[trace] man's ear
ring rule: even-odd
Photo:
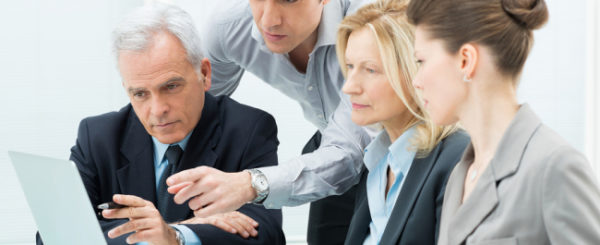
[[[204,90],[207,91],[210,89],[211,85],[211,65],[209,60],[207,59],[209,58],[203,58],[201,62],[201,71],[204,78],[204,86],[205,84]]]
[[[474,77],[476,68],[477,68],[479,60],[479,50],[476,44],[470,43],[466,43],[459,48],[458,57],[460,61],[460,68],[463,74],[465,79],[471,79]]]
[[[331,1],[329,0],[322,0],[322,4],[325,5],[329,3]]]

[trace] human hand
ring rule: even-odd
[[[121,195],[117,194],[112,197],[115,203],[128,206],[124,208],[103,210],[102,215],[108,219],[116,219],[129,218],[128,222],[114,228],[107,233],[110,238],[115,238],[131,232],[136,232],[127,237],[126,241],[129,245],[144,241],[150,244],[178,244],[175,231],[168,225],[164,221],[158,210],[154,207],[153,203],[136,196],[130,195]]]
[[[171,176],[167,179],[168,193],[175,194],[174,199],[175,203],[181,204],[189,199],[188,206],[193,210],[196,217],[207,217],[215,214],[234,211],[255,198],[256,194],[251,185],[251,177],[249,173],[245,171],[232,173],[223,172],[214,168],[203,166],[182,171]]]
[[[194,217],[184,221],[183,221],[178,224],[209,224],[221,229],[227,232],[234,234],[238,234],[244,238],[248,238],[249,236],[256,237],[258,234],[256,228],[259,224],[254,220],[244,214],[236,211],[225,213],[217,214],[207,217]]]

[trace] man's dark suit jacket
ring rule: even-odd
[[[440,143],[424,158],[415,158],[409,171],[391,214],[379,244],[385,245],[390,244],[404,244],[435,245],[437,240],[443,200],[447,179],[453,168],[459,161],[463,152],[470,141],[469,137],[462,131],[458,131],[447,137]],[[366,182],[368,170],[364,172],[359,184],[355,210],[345,242],[346,245],[362,245],[369,232],[369,226],[371,219],[367,197]]]
[[[71,150],[71,159],[76,163],[92,204],[95,208],[100,203],[111,201],[114,194],[125,194],[134,195],[153,202],[156,207],[156,184],[154,166],[153,142],[134,112],[130,104],[118,111],[84,119],[80,124],[76,145]],[[214,97],[206,93],[205,102],[201,117],[188,142],[176,172],[200,166],[208,166],[227,172],[235,172],[247,169],[277,164],[277,149],[278,145],[276,124],[273,117],[266,112],[240,104],[227,97]],[[245,239],[236,234],[232,234],[208,224],[186,225],[198,235],[203,245],[210,244],[284,244],[285,240],[282,228],[282,215],[280,210],[268,210],[259,205],[247,204],[237,210],[259,222],[258,237]],[[108,220],[100,217],[99,222],[109,244],[125,244],[126,234],[114,240],[107,237],[107,231],[123,223],[127,220]],[[185,203],[169,210],[170,214],[182,220],[193,217],[193,213]]]

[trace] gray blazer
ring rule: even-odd
[[[465,177],[474,155],[472,145],[468,147],[461,160],[450,175],[446,190],[443,207],[438,245],[457,244],[600,244],[600,193],[596,180],[589,163],[583,155],[574,149],[556,133],[542,123],[526,103],[520,109],[505,133],[498,147],[496,154],[482,174],[475,188],[465,202],[461,204]]]

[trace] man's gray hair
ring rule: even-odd
[[[154,3],[137,8],[122,20],[113,32],[113,51],[118,59],[120,51],[144,51],[151,46],[154,35],[162,31],[169,32],[178,38],[186,51],[188,60],[199,73],[203,56],[201,49],[200,38],[190,15],[182,9],[174,5],[162,3]]]

